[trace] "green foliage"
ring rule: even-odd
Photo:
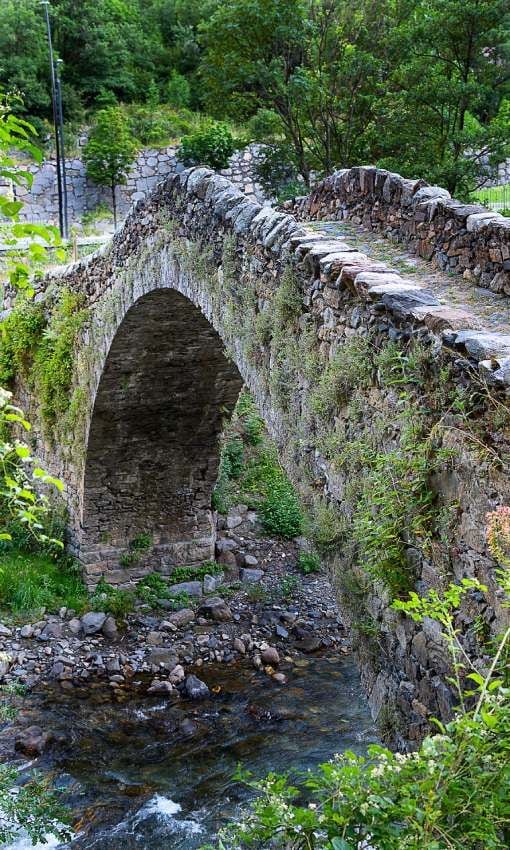
[[[137,535],[130,541],[128,551],[120,555],[119,562],[122,567],[128,567],[140,562],[144,555],[149,553],[153,545],[152,537],[149,533],[143,532]]]
[[[321,375],[316,388],[311,395],[310,405],[313,412],[324,420],[330,419],[337,410],[340,405],[348,400],[353,390],[368,386],[371,380],[372,374],[371,344],[367,338],[359,336],[353,336],[339,349],[323,371]]]
[[[353,537],[358,546],[358,556],[360,564],[372,577],[382,581],[396,594],[409,589],[414,580],[414,571],[408,555],[409,545],[426,546],[431,534],[434,517],[434,495],[428,482],[438,460],[434,456],[432,444],[426,440],[419,440],[415,433],[409,440],[403,439],[399,448],[374,455],[363,479],[361,496],[355,507],[352,523]]]
[[[317,554],[309,552],[300,552],[298,558],[297,567],[305,575],[315,573],[320,570],[320,559]]]
[[[131,135],[125,115],[119,107],[112,106],[101,110],[97,113],[95,123],[90,132],[88,140],[83,152],[83,156],[88,176],[99,185],[106,186],[111,189],[112,197],[114,221],[116,227],[116,199],[115,190],[117,186],[126,182],[128,171],[136,156],[136,145]]]
[[[468,665],[474,669],[466,677],[474,686],[466,696],[477,699],[469,705],[461,698],[460,710],[452,721],[445,725],[438,721],[439,734],[428,735],[416,752],[401,754],[377,745],[370,746],[366,757],[348,751],[321,765],[295,786],[287,776],[272,773],[261,781],[253,781],[250,774],[239,770],[237,776],[256,792],[257,798],[219,835],[219,846],[223,848],[264,847],[309,849],[360,850],[368,846],[377,850],[423,849],[438,850],[505,850],[510,838],[510,692],[504,681],[505,651],[510,635],[510,627],[499,640],[489,670],[478,671],[464,652],[455,624],[461,601],[472,591],[480,592],[485,589],[477,581],[465,579],[460,586],[451,585],[442,596],[433,590],[424,600],[413,593],[408,602],[397,602],[394,607],[420,621],[427,616],[444,627],[459,689],[460,673]]]
[[[263,527],[267,533],[288,539],[298,536],[303,530],[303,516],[299,502],[292,486],[282,472],[280,478],[276,477],[265,498],[260,505],[259,511]]]
[[[0,806],[2,813],[2,819],[0,823],[0,844],[7,846],[17,841],[16,834],[21,830],[25,830],[34,844],[47,843],[48,834],[54,835],[62,842],[69,840],[73,835],[67,824],[69,819],[66,812],[59,803],[57,793],[51,789],[48,781],[42,780],[34,773],[28,782],[16,787],[18,779],[16,766],[0,765]],[[12,793],[15,786],[16,792]]]
[[[58,559],[45,554],[25,552],[14,549],[4,549],[1,555],[0,578],[0,607],[7,609],[16,615],[26,615],[37,613],[42,607],[51,612],[58,611],[60,607],[64,606],[79,612],[85,608],[87,595],[80,572],[75,563],[64,558]]]
[[[184,163],[188,165],[207,165],[214,169],[222,169],[227,167],[230,158],[236,149],[236,145],[231,132],[227,125],[223,123],[212,123],[204,128],[182,138],[178,154]]]
[[[168,582],[159,573],[152,573],[140,580],[137,585],[135,591],[137,597],[152,608],[156,609],[160,606],[161,600],[165,600],[166,603],[170,603],[173,610],[178,610],[182,608],[189,607],[191,603],[189,596],[185,593],[173,594],[170,590]]]
[[[320,553],[326,555],[335,551],[345,539],[347,531],[347,522],[345,517],[337,506],[322,499],[316,498],[310,508],[307,520],[307,533]]]
[[[112,614],[113,616],[122,618],[133,611],[135,599],[133,592],[126,590],[116,588],[101,578],[89,600],[89,606],[91,610],[106,612]]]
[[[195,580],[202,581],[206,575],[216,575],[222,572],[222,566],[213,561],[209,561],[198,567],[177,567],[173,570],[169,580],[174,584]]]
[[[123,108],[132,137],[145,146],[152,145],[157,147],[167,145],[179,138],[184,134],[188,134],[201,127],[204,122],[202,118],[183,108],[178,109],[161,104],[154,108],[144,105],[131,104]]]
[[[41,490],[41,485],[48,485],[50,489],[63,490],[63,484],[39,466],[27,444],[20,440],[12,438],[11,430],[14,424],[26,432],[30,431],[30,425],[26,420],[22,411],[11,404],[11,394],[0,387],[0,541],[9,541],[13,538],[11,532],[13,523],[26,530],[32,536],[44,543],[50,543],[61,548],[63,544],[58,540],[53,540],[45,533],[45,526],[49,512],[48,497]]]
[[[64,416],[68,408],[70,391],[73,379],[74,359],[76,346],[79,334],[87,319],[89,313],[83,308],[84,296],[63,289],[59,294],[59,299],[53,310],[39,345],[34,354],[33,367],[30,376],[40,400],[42,418],[50,429]]]
[[[177,108],[188,107],[190,103],[191,95],[191,88],[188,79],[173,68],[166,89],[166,96],[169,103]]]
[[[0,325],[0,383],[4,385],[11,383],[17,373],[27,376],[32,362],[34,352],[40,344],[47,322],[42,305],[22,298],[17,300],[14,308],[3,320]]]

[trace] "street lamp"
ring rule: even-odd
[[[65,157],[63,133],[62,106],[61,98],[60,79],[54,58],[52,43],[51,26],[49,14],[49,0],[40,0],[40,5],[44,7],[49,51],[50,69],[52,93],[52,105],[55,141],[57,172],[57,184],[59,208],[59,230],[62,238],[67,238],[67,187],[65,181]]]

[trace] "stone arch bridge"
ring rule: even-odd
[[[202,167],[169,177],[148,198],[137,203],[111,244],[93,256],[45,277],[40,295],[50,314],[63,289],[79,293],[88,316],[77,341],[70,398],[73,417],[66,417],[41,439],[40,452],[52,470],[65,481],[72,544],[92,585],[103,576],[116,585],[138,579],[137,567],[121,567],[122,556],[135,536],[149,532],[154,542],[149,565],[169,574],[175,565],[199,563],[213,556],[215,540],[210,501],[219,465],[218,440],[224,418],[232,411],[243,382],[253,393],[289,473],[306,498],[318,490],[322,498],[341,500],[342,483],[319,447],[325,431],[335,431],[339,411],[333,406],[320,424],[311,409],[317,382],[327,383],[327,366],[354,337],[365,337],[376,328],[380,339],[408,341],[413,336],[427,343],[434,359],[447,342],[492,370],[493,384],[506,385],[510,337],[480,331],[474,316],[441,304],[433,293],[326,232],[312,230],[292,215],[250,201],[226,179]],[[424,251],[424,232],[410,226],[410,208],[413,222],[430,221],[445,191],[373,169],[352,169],[329,178],[307,200],[297,202],[295,212],[306,219],[373,212],[385,197],[384,216],[398,208],[403,236],[427,256],[445,249],[428,225]],[[470,263],[481,263],[480,230],[464,227],[464,240]],[[468,208],[463,220],[490,218],[475,208]],[[487,252],[486,265],[495,277],[501,274]],[[28,396],[29,406],[36,417],[35,401]]]

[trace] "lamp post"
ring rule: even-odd
[[[67,195],[65,183],[62,178],[63,134],[60,128],[61,120],[61,99],[57,93],[57,77],[52,44],[51,25],[49,15],[49,0],[40,0],[40,5],[44,7],[49,53],[50,68],[52,95],[52,105],[55,140],[57,175],[57,185],[59,209],[59,226],[61,237],[66,238],[67,223],[64,219],[64,194]],[[67,198],[65,205],[67,208]],[[58,89],[60,90],[60,81]]]
[[[68,222],[68,212],[67,181],[64,136],[64,130],[61,83],[60,69],[64,61],[58,58],[55,64],[56,92],[57,111],[59,135],[59,144],[61,160],[61,168],[63,203],[63,211],[62,215],[63,225],[63,238],[67,239],[69,237]]]

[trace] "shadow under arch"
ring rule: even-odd
[[[100,577],[119,585],[138,579],[150,568],[169,574],[175,565],[200,563],[213,557],[215,533],[212,520],[211,498],[219,467],[219,438],[224,417],[231,415],[243,383],[236,366],[226,357],[221,338],[197,306],[179,292],[165,287],[142,296],[130,307],[115,334],[100,379],[90,423],[83,484],[83,501],[79,551],[90,584],[96,583]],[[140,534],[150,535],[153,548],[144,568],[121,557]]]

